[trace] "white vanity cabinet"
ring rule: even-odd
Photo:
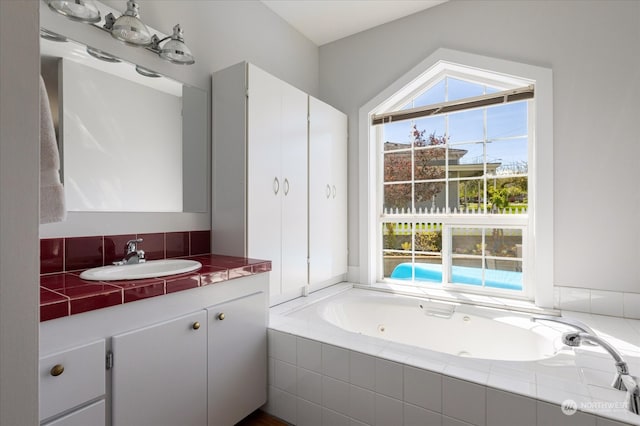
[[[206,286],[40,323],[40,352],[45,355],[40,362],[41,420],[48,426],[85,426],[200,425],[231,426],[264,404],[267,397],[267,308],[268,274],[261,273]],[[65,368],[63,374],[52,376],[51,371],[59,363]]]
[[[186,426],[207,425],[207,354],[206,311],[199,311],[194,313],[137,330],[113,336],[112,341],[113,362],[112,373],[112,426],[139,426],[182,425]]]
[[[310,96],[309,101],[309,253],[309,283],[312,287],[332,284],[343,279],[347,272],[347,117],[344,113],[321,101]]]
[[[104,399],[105,395],[105,340],[101,339],[90,343],[77,346],[42,357],[39,362],[40,410],[40,420],[49,425],[72,425],[80,419],[91,418],[96,420],[90,424],[103,425],[105,421]],[[85,409],[89,403],[102,399],[102,404],[95,405],[90,409]],[[63,415],[65,418],[57,418]]]
[[[234,425],[257,407],[261,406],[267,399],[267,359],[266,355],[267,347],[267,316],[264,309],[266,298],[264,291],[207,308],[208,346],[208,400],[209,426]]]

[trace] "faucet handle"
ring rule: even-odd
[[[142,243],[144,239],[140,238],[128,240],[125,246],[125,254],[126,254],[137,251],[137,244]]]

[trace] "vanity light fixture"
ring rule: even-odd
[[[173,35],[160,39],[155,35],[153,36],[152,43],[152,49],[157,50],[160,57],[175,64],[189,65],[195,62],[194,58],[190,50],[184,42],[183,32],[179,24],[178,24],[173,27]],[[161,47],[159,45],[165,40],[169,40]]]
[[[103,28],[110,32],[113,37],[130,45],[145,47],[157,54],[162,58],[175,64],[180,64],[189,65],[195,63],[194,58],[190,50],[184,42],[183,33],[179,24],[174,26],[172,35],[161,39],[155,34],[152,36],[145,24],[140,19],[138,10],[139,6],[134,0],[127,1],[127,9],[123,15],[116,19],[112,13],[106,15]],[[164,42],[163,46],[159,45]]]
[[[77,21],[88,23],[98,23],[101,19],[100,11],[92,0],[48,0],[47,4],[51,10],[63,15],[70,19]]]
[[[147,27],[140,19],[138,10],[139,6],[134,0],[128,0],[125,13],[116,19],[112,13],[108,14],[105,18],[106,22],[104,26],[111,34],[115,39],[134,46],[149,46],[151,43],[151,34]]]

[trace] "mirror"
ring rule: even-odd
[[[209,173],[208,130],[208,107],[206,91],[189,86],[68,39],[63,42],[41,37],[41,70],[49,95],[61,157],[61,176],[65,187],[67,211],[169,212],[208,212]]]

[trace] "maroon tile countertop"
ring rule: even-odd
[[[267,261],[210,254],[187,257],[185,258],[199,261],[203,266],[197,271],[189,273],[164,277],[139,280],[113,281],[89,281],[79,278],[81,270],[70,272],[41,275],[40,288],[40,320],[44,321],[130,302],[221,282],[241,277],[271,271],[271,262]]]

